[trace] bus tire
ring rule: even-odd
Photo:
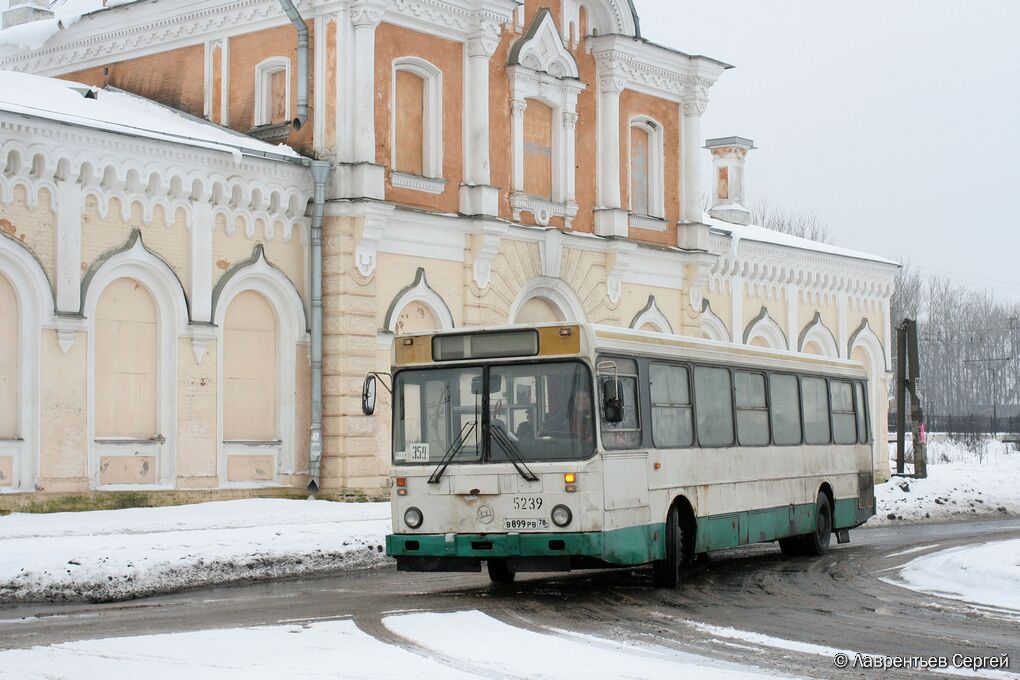
[[[821,556],[828,551],[833,530],[833,522],[832,509],[828,497],[824,492],[820,492],[816,500],[815,513],[815,529],[812,533],[802,537],[802,546],[803,554],[814,556]]]
[[[685,544],[687,543],[678,507],[674,504],[668,513],[665,530],[665,559],[653,561],[653,580],[656,588],[676,588],[681,585],[691,559]]]
[[[491,559],[487,561],[487,569],[489,577],[492,583],[499,584],[509,584],[514,582],[517,573],[510,569],[509,565],[505,559]]]

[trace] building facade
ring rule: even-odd
[[[387,370],[393,335],[402,331],[558,320],[611,324],[861,360],[871,374],[876,471],[887,474],[885,399],[889,365],[889,302],[896,265],[884,259],[778,234],[749,224],[743,200],[748,139],[703,140],[700,129],[711,87],[729,66],[642,40],[637,16],[627,0],[300,0],[212,0],[199,6],[141,0],[95,11],[72,22],[38,6],[11,19],[28,22],[0,32],[0,44],[19,45],[18,32],[49,26],[45,41],[0,52],[0,68],[32,74],[87,101],[150,100],[188,114],[186,130],[81,109],[80,101],[58,112],[0,102],[0,316],[6,347],[0,375],[0,503],[47,494],[126,490],[214,495],[299,491],[313,481],[326,495],[381,495],[389,469],[389,423],[384,399],[376,417],[360,414],[360,385],[367,370]],[[321,440],[317,427],[317,321],[321,264]],[[328,162],[329,176],[317,203],[308,159]],[[711,185],[713,209],[706,216],[699,196]],[[321,259],[314,214],[321,208]],[[712,176],[701,172],[711,153]]]

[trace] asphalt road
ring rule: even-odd
[[[824,648],[884,656],[943,655],[1010,656],[1012,673],[1020,673],[1020,617],[984,611],[955,601],[908,591],[880,579],[896,574],[896,567],[930,550],[1020,537],[1020,519],[854,530],[851,544],[835,547],[822,558],[783,558],[773,543],[713,554],[701,562],[680,591],[654,590],[649,569],[524,576],[513,586],[493,587],[483,574],[408,574],[387,570],[199,590],[120,603],[92,605],[28,605],[0,610],[0,650],[75,640],[351,617],[361,629],[382,640],[415,650],[411,642],[397,638],[380,624],[383,614],[414,609],[429,611],[480,610],[515,626],[545,631],[554,627],[616,639],[649,642],[805,677],[925,677],[929,673],[873,670],[838,671]],[[820,646],[813,650],[783,648],[780,643],[730,639],[691,622],[752,632],[774,638]],[[895,556],[895,552],[938,543],[938,547]]]

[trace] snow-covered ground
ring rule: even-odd
[[[1020,538],[938,551],[912,560],[901,569],[898,580],[889,580],[897,585],[915,590],[997,609],[1009,609],[1020,613]]]
[[[970,448],[942,437],[933,437],[928,444],[928,478],[922,479],[892,478],[889,482],[876,486],[877,514],[868,522],[868,526],[894,525],[903,522],[935,522],[977,517],[1001,517],[1020,514],[1020,454],[997,440],[988,440]]]
[[[53,514],[13,514],[0,519],[0,604],[21,601],[62,600],[115,600],[208,585],[372,567],[385,562],[384,535],[390,532],[389,504],[267,499],[251,499],[180,506]]]
[[[607,639],[545,631],[532,631],[507,624],[476,611],[396,614],[382,620],[387,629],[409,642],[403,646],[386,643],[362,631],[350,620],[317,621],[300,624],[216,630],[83,641],[0,652],[0,679],[17,680],[39,677],[40,669],[52,680],[87,678],[126,678],[210,680],[237,678],[247,680],[291,678],[420,678],[457,680],[478,677],[579,678],[650,678],[749,679],[770,675],[764,671],[652,645],[626,644]]]

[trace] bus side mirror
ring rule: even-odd
[[[623,401],[618,381],[612,377],[603,381],[603,412],[606,423],[619,423],[623,421]]]
[[[364,380],[362,392],[362,411],[364,415],[369,416],[373,415],[376,407],[377,383],[377,377],[373,374],[368,374]]]

